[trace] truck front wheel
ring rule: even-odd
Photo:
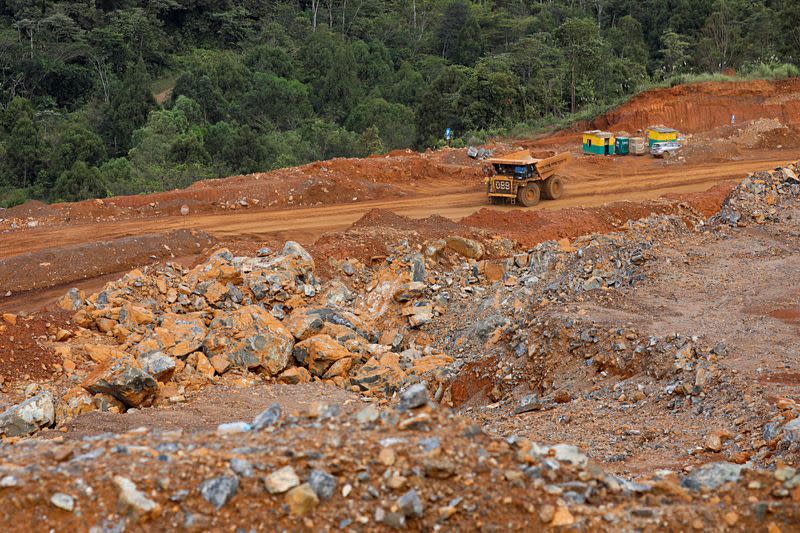
[[[538,183],[534,182],[531,182],[518,188],[517,200],[522,206],[529,207],[535,206],[539,202],[541,191]]]
[[[542,192],[542,196],[546,199],[550,200],[554,200],[558,199],[562,196],[563,190],[563,183],[560,177],[556,176],[552,176],[544,182],[544,184]]]

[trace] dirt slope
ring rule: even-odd
[[[779,81],[711,82],[678,86],[648,91],[636,96],[621,106],[591,121],[590,127],[617,131],[624,130],[631,132],[657,124],[665,124],[687,133],[703,132],[731,123],[731,115],[735,113],[737,124],[764,117],[775,118],[794,128],[800,126],[800,78]]]

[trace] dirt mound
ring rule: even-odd
[[[793,146],[798,133],[774,118],[762,118],[756,120],[740,123],[735,126],[729,124],[714,129],[710,131],[689,136],[688,143],[680,152],[679,160],[695,162],[727,161],[737,159],[756,150],[770,150]]]
[[[71,313],[61,310],[30,316],[14,315],[11,323],[0,318],[0,379],[0,389],[4,381],[25,380],[51,380],[60,368],[61,359],[44,343],[61,329],[73,327],[70,321]]]
[[[401,240],[408,242],[410,246],[420,248],[427,242],[453,235],[459,235],[484,243],[487,247],[487,258],[507,257],[513,253],[513,247],[508,240],[514,241],[523,247],[529,247],[544,241],[571,238],[593,233],[603,233],[620,229],[630,220],[636,220],[654,214],[700,215],[706,217],[716,213],[733,187],[734,183],[722,183],[700,193],[672,193],[657,201],[633,202],[618,202],[590,208],[571,208],[556,210],[527,210],[517,209],[506,211],[484,208],[456,222],[447,218],[435,215],[422,219],[406,217],[384,209],[372,209],[345,231],[325,233],[308,249],[318,261],[322,274],[333,275],[328,262],[352,258],[367,263],[375,259],[381,260],[390,253],[388,244]]]
[[[38,200],[31,200],[26,203],[3,210],[2,213],[4,218],[16,217],[23,218],[36,216],[44,212],[48,209],[48,205]]]
[[[593,233],[603,233],[618,230],[629,220],[634,220],[646,217],[652,214],[680,214],[688,210],[677,200],[661,200],[640,203],[630,202],[618,202],[595,208],[572,208],[560,210],[516,211],[502,212],[485,208],[463,219],[460,223],[473,227],[488,230],[514,240],[524,247],[529,247],[544,241],[571,238]]]
[[[0,259],[0,294],[21,292],[44,287],[50,287],[121,271],[153,261],[198,254],[213,243],[212,238],[202,231],[179,230],[167,233],[150,234],[82,244],[48,248],[7,258]]]
[[[451,235],[458,235],[487,244],[487,257],[506,256],[512,254],[511,242],[499,240],[488,232],[437,215],[433,215],[423,219],[416,219],[400,215],[388,210],[372,209],[345,231],[325,233],[310,247],[310,251],[315,258],[326,260],[341,260],[351,258],[367,263],[391,254],[390,244],[402,240],[407,242],[410,247],[419,249],[427,242],[445,238]],[[321,270],[325,274],[333,273],[324,261],[319,261]]]
[[[406,196],[421,185],[447,180],[457,183],[473,182],[483,176],[483,164],[466,156],[465,150],[446,149],[435,152],[421,153],[405,150],[367,158],[340,158],[260,173],[199,181],[184,189],[149,194],[114,197],[109,199],[47,205],[37,201],[32,201],[4,212],[0,220],[11,226],[21,226],[35,219],[35,224],[106,220],[179,215],[183,206],[188,206],[190,214],[265,208],[327,205]]]
[[[737,123],[768,117],[774,118],[793,128],[800,127],[800,79],[793,78],[779,81],[712,82],[684,85],[647,91],[634,97],[619,107],[589,122],[588,127],[615,131],[624,130],[635,132],[656,124],[665,124],[686,133],[707,131],[731,123],[731,116],[735,114]]]

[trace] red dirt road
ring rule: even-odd
[[[12,232],[1,237],[0,258],[54,246],[62,246],[175,229],[201,229],[222,241],[234,237],[261,239],[293,239],[305,244],[311,243],[323,233],[347,228],[371,209],[379,208],[416,218],[437,214],[456,220],[467,216],[487,205],[482,182],[477,182],[465,188],[461,182],[441,181],[408,188],[408,197],[398,200],[389,199],[301,208],[244,210],[221,213],[161,217],[75,224]],[[651,157],[601,159],[578,156],[565,171],[566,193],[560,200],[544,202],[530,209],[555,209],[592,206],[623,200],[638,201],[657,198],[668,193],[685,193],[705,190],[720,182],[741,178],[749,172],[783,164],[795,154],[786,150],[757,153],[752,159],[722,163],[668,165]],[[524,209],[519,206],[492,206],[501,211]]]

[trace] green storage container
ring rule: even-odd
[[[629,155],[629,138],[625,137],[617,137],[615,143],[615,148],[616,154],[621,155]]]

